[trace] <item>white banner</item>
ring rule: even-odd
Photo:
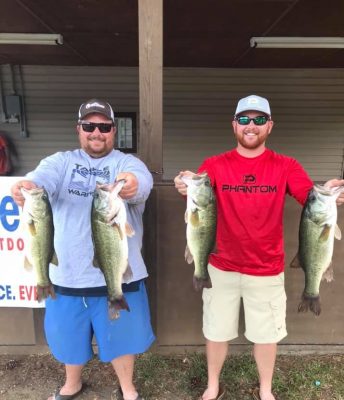
[[[44,301],[39,303],[35,300],[36,296],[35,275],[33,269],[29,271],[24,268],[24,260],[26,251],[24,237],[24,229],[20,220],[22,209],[16,205],[10,193],[10,187],[22,177],[0,177],[0,275],[0,307],[44,307]]]

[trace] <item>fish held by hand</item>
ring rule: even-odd
[[[216,201],[211,184],[210,179],[206,173],[189,175],[180,177],[187,187],[187,208],[185,214],[185,221],[187,225],[186,233],[187,243],[185,254],[185,259],[189,264],[194,263],[194,268],[193,285],[196,291],[200,291],[204,288],[211,288],[212,286],[208,271],[208,258],[215,245],[216,229]]]

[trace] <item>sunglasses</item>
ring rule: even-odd
[[[114,125],[113,123],[98,123],[81,121],[78,125],[81,125],[83,130],[86,132],[90,133],[95,131],[96,128],[98,128],[101,133],[109,133]]]
[[[266,116],[256,116],[258,117],[251,118],[247,116],[239,116],[234,119],[241,125],[249,125],[252,120],[254,124],[258,126],[265,125],[270,118],[269,118]]]

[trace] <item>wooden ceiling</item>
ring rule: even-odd
[[[209,67],[232,68],[344,68],[344,49],[266,49],[250,48],[249,41],[252,36],[333,36],[344,37],[344,0],[163,0],[164,8],[164,34],[163,43],[165,67]],[[16,45],[0,45],[0,64],[43,65],[133,66],[138,66],[138,0],[1,0],[0,33],[60,33],[64,39],[64,44],[60,46]]]

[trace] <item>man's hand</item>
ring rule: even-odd
[[[181,178],[181,177],[185,176],[186,177],[191,177],[197,174],[194,173],[194,172],[186,170],[187,171],[181,171],[178,176],[177,175],[174,179],[175,186],[179,193],[185,196],[187,195],[187,187],[186,185]]]
[[[328,180],[324,185],[324,186],[329,188],[333,187],[337,187],[341,186],[343,187],[343,191],[339,196],[336,201],[336,202],[338,206],[344,204],[344,180],[336,179],[330,179],[332,180]]]
[[[129,199],[135,196],[137,192],[138,188],[138,181],[136,177],[133,173],[127,172],[123,172],[119,174],[118,174],[116,178],[116,181],[123,179],[126,181],[122,189],[119,193],[122,199]]]
[[[11,195],[17,205],[22,207],[24,204],[25,200],[22,194],[21,189],[22,188],[24,188],[28,190],[35,188],[37,188],[37,186],[34,182],[27,180],[23,180],[16,182],[11,188]]]

